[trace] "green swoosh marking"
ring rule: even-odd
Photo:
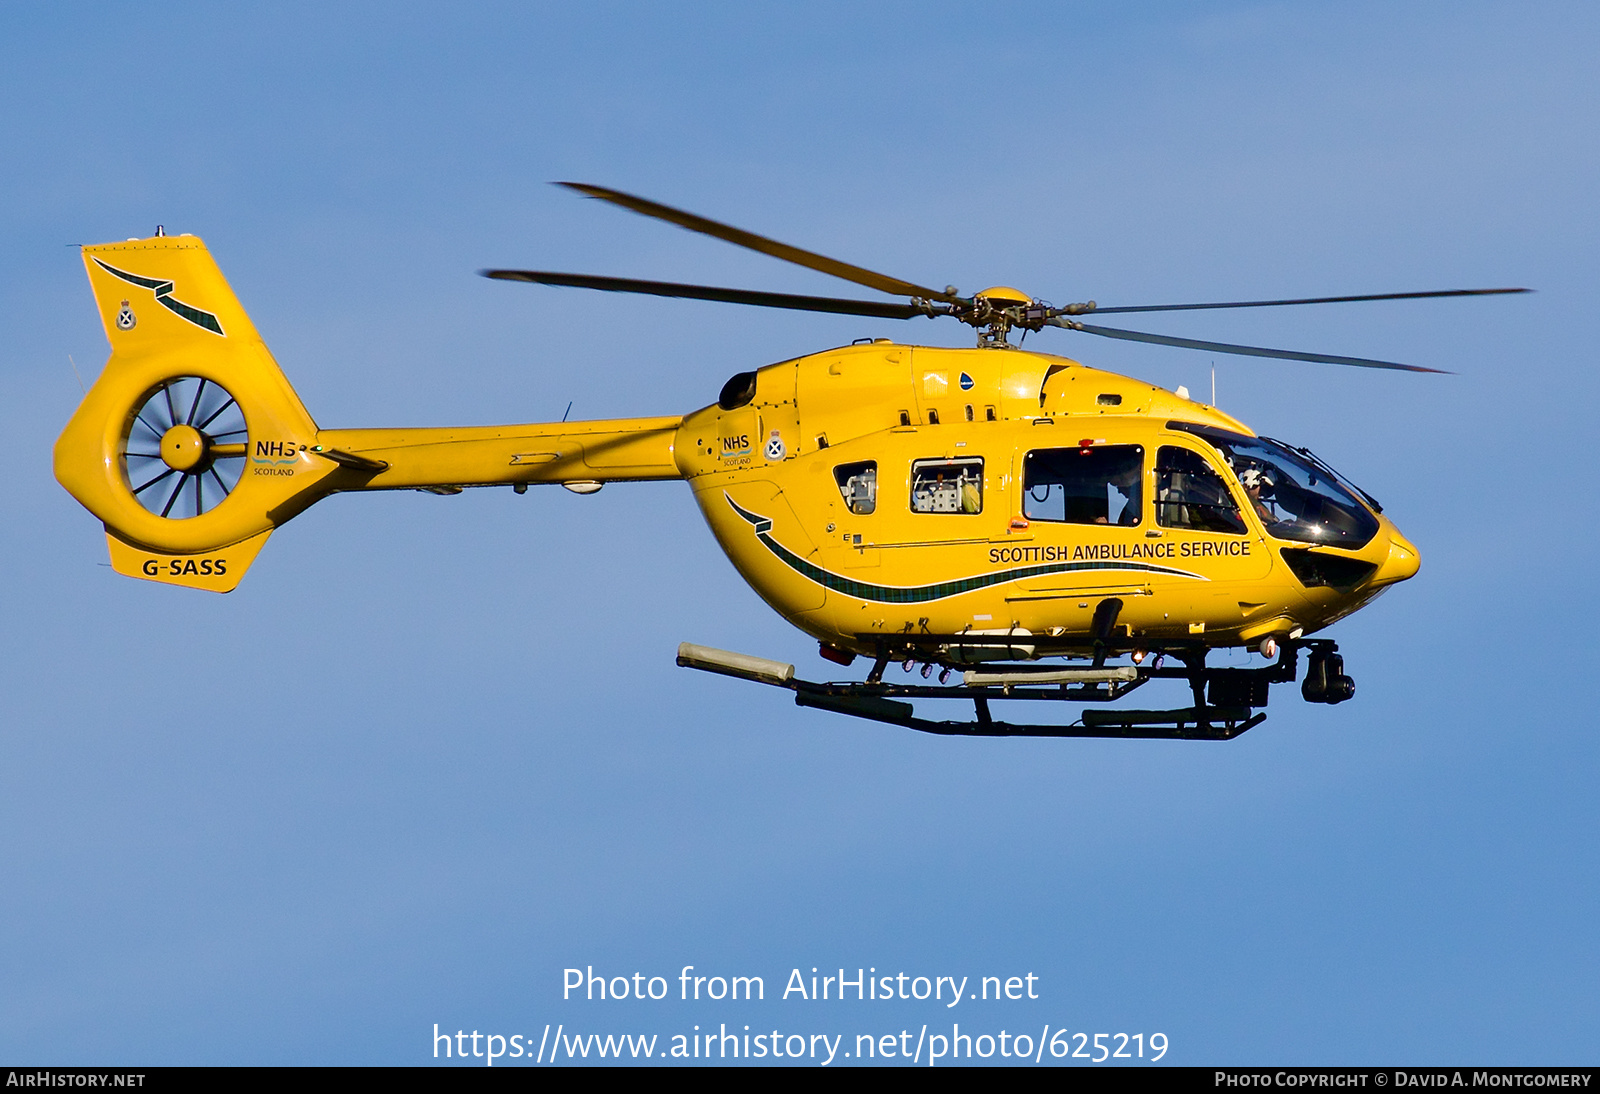
[[[219,335],[225,336],[219,321],[213,314],[186,304],[172,297],[175,286],[173,281],[145,277],[112,267],[94,256],[90,256],[103,269],[126,282],[154,291],[156,301],[169,310],[195,325]]]
[[[1012,581],[1054,573],[1105,570],[1139,571],[1206,580],[1202,575],[1158,565],[1128,561],[1088,561],[1042,564],[1012,568],[966,578],[915,587],[899,587],[872,584],[837,575],[801,558],[776,541],[771,534],[773,520],[743,509],[725,493],[725,498],[736,513],[752,525],[757,539],[790,568],[828,589],[863,600],[885,603],[924,603]]]

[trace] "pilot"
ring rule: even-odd
[[[1263,490],[1271,486],[1271,481],[1260,469],[1251,467],[1241,472],[1239,478],[1246,491],[1248,497],[1253,508],[1262,521],[1267,524],[1277,523],[1278,519],[1262,499]]]

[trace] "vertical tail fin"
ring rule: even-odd
[[[318,485],[339,466],[309,452],[317,429],[201,240],[194,236],[161,236],[83,248],[83,257],[112,353],[107,364],[56,443],[53,461],[58,482],[106,525],[114,568],[127,575],[223,592],[232,590],[273,528],[327,492]]]

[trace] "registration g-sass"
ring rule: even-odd
[[[1091,301],[1055,306],[1005,286],[969,294],[902,281],[614,190],[564,183],[587,196],[852,282],[895,299],[835,298],[533,270],[483,270],[490,279],[888,319],[951,318],[977,329],[977,346],[960,350],[866,340],[735,374],[712,404],[680,416],[464,428],[323,429],[311,418],[198,237],[166,234],[81,249],[112,356],[54,447],[58,481],[105,526],[113,567],[132,577],[221,592],[234,589],[274,529],[334,492],[407,489],[450,495],[469,487],[559,485],[584,495],[615,481],[684,480],[733,566],[780,615],[818,641],[821,657],[843,668],[861,660],[865,678],[813,683],[782,662],[684,643],[678,664],[790,690],[800,705],[939,734],[1230,739],[1263,721],[1270,684],[1300,681],[1305,700],[1335,705],[1355,694],[1335,642],[1315,635],[1419,570],[1418,554],[1374,499],[1305,448],[1259,435],[1224,412],[1176,392],[1011,344],[1007,334],[1051,329],[1219,353],[1416,372],[1439,371],[1384,361],[1193,340],[1091,324],[1084,316],[1517,293],[1523,289],[1476,289],[1222,303],[1101,307]],[[1006,723],[990,712],[997,701],[1068,702],[1083,708],[1071,724]],[[1107,706],[1156,679],[1185,680],[1192,697],[1178,710]],[[972,720],[935,721],[915,714],[912,699],[964,699]],[[1210,650],[1245,647],[1263,658],[1258,668],[1208,668]]]

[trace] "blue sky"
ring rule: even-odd
[[[979,9],[966,5],[313,5],[9,6],[0,17],[0,453],[4,453],[0,645],[0,1058],[41,1063],[431,1063],[431,1027],[528,1034],[544,1027],[669,1035],[720,1022],[856,1034],[949,1021],[923,1004],[838,1007],[562,1002],[561,969],[763,974],[771,995],[795,967],[1040,976],[1041,999],[970,1014],[975,1027],[1166,1032],[1176,1063],[1592,1062],[1598,1004],[1595,716],[1584,678],[1595,651],[1594,350],[1599,16],[1586,4],[1148,4]],[[868,335],[961,345],[966,330],[486,283],[473,270],[506,264],[831,294],[827,279],[573,197],[546,184],[569,177],[635,191],[917,282],[1018,285],[1046,298],[1138,303],[1518,284],[1538,296],[1150,319],[1149,330],[1415,362],[1456,372],[1433,377],[1218,359],[1218,403],[1262,432],[1309,445],[1378,498],[1423,554],[1421,575],[1334,629],[1361,691],[1337,709],[1278,694],[1267,723],[1232,744],[939,740],[795,708],[779,693],[674,668],[679,640],[757,652],[824,674],[812,644],[763,606],[721,557],[682,484],[615,486],[587,499],[552,490],[335,497],[279,531],[236,594],[216,598],[113,576],[97,524],[52,481],[49,448],[81,395],[67,358],[89,378],[107,354],[74,244],[178,230],[201,235],[322,426],[490,423],[684,412],[708,403],[730,373]],[[1161,384],[1207,389],[1209,356],[1058,333],[1048,348]]]

